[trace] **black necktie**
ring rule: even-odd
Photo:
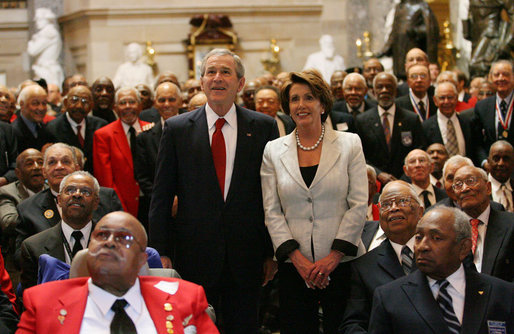
[[[136,132],[135,128],[131,126],[129,130],[130,138],[130,143],[132,155],[133,160],[136,156]]]
[[[423,195],[425,208],[423,209],[427,210],[431,205],[431,203],[428,197],[429,193],[427,190],[424,190],[421,194]]]
[[[446,279],[437,281],[440,287],[439,293],[436,299],[438,303],[442,313],[443,317],[449,328],[450,333],[459,334],[461,327],[457,317],[454,311],[452,299],[447,290],[449,283]]]
[[[117,299],[113,304],[111,308],[115,313],[112,321],[110,327],[110,334],[137,334],[136,328],[133,322],[127,314],[124,309],[127,304],[126,299]]]
[[[421,115],[422,119],[425,120],[426,118],[426,110],[424,104],[424,102],[423,101],[419,101],[418,106],[419,104],[419,108]]]
[[[507,107],[505,100],[502,100],[500,104],[500,110],[503,121],[506,123]],[[503,133],[504,133],[506,129],[503,128],[503,125],[502,125],[500,120],[498,120],[498,139],[504,139]]]
[[[353,117],[356,118],[360,113],[360,112],[359,108],[352,108],[352,112],[351,112]]]
[[[402,264],[402,268],[406,275],[408,275],[411,271],[412,273],[413,261],[413,253],[407,245],[404,245],[401,252]]]
[[[80,241],[83,236],[83,233],[80,231],[73,231],[71,235],[75,240],[75,242],[72,251],[72,259],[70,259],[71,261],[77,252],[83,249],[82,245],[81,245]]]

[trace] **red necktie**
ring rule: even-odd
[[[77,135],[79,143],[81,147],[84,147],[84,139],[81,133],[81,125],[78,125],[76,126],[77,130]]]
[[[226,122],[224,118],[218,118],[215,124],[216,128],[214,134],[213,132],[211,147],[213,158],[214,164],[222,195],[224,197],[225,174],[226,166],[226,155],[225,142],[224,137],[222,132],[222,128],[225,123]]]
[[[471,219],[470,222],[472,229],[472,250],[473,254],[475,254],[478,238],[478,227],[480,223],[480,220],[476,219]]]

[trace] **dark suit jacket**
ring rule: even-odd
[[[464,116],[458,113],[457,116],[462,132],[465,142],[466,156],[473,160],[475,164],[480,165],[479,161],[477,159],[476,151],[481,142],[480,133],[476,131],[475,126],[471,118]],[[438,123],[437,119],[437,115],[435,115],[424,122],[423,123],[423,129],[425,136],[427,140],[427,147],[434,143],[439,143],[444,145],[443,139],[441,133]]]
[[[336,111],[346,113],[352,115],[351,110],[348,110],[347,104],[345,100],[338,100],[335,104],[334,102],[333,110]],[[366,99],[365,98],[363,102],[364,104],[364,111],[365,111],[372,108],[376,106],[377,104],[375,100]]]
[[[18,152],[22,152],[28,148],[34,148],[41,151],[43,146],[48,143],[55,143],[55,138],[47,130],[45,124],[41,124],[38,133],[38,138],[34,137],[32,133],[20,115],[12,124],[13,132],[17,139]]]
[[[361,239],[363,243],[366,250],[367,251],[378,229],[379,225],[379,221],[366,221],[361,235]]]
[[[144,121],[149,122],[153,122],[155,123],[160,122],[161,117],[157,109],[153,106],[152,107],[144,110],[140,113],[139,118]]]
[[[350,114],[337,111],[333,110],[329,115],[332,125],[333,129],[336,130],[357,133],[357,129],[355,125],[355,121],[352,115]]]
[[[136,179],[142,192],[151,199],[152,189],[155,173],[155,169],[160,141],[162,134],[162,127],[160,119],[150,130],[141,132],[136,138],[137,146],[136,155],[136,159],[134,159],[134,170]]]
[[[4,292],[0,289],[0,333],[5,334],[10,334],[15,333],[19,319],[19,316],[14,312],[13,305],[8,298]]]
[[[439,307],[429,287],[426,276],[419,270],[407,276],[385,285],[377,288],[374,295],[372,312],[369,324],[369,333],[375,334],[382,333],[409,334],[413,333],[422,334],[428,333],[437,334],[449,332]],[[505,321],[507,328],[507,333],[512,333],[514,326],[514,288],[512,284],[471,270],[466,270],[466,285],[464,311],[461,332],[468,334],[489,333],[487,324],[487,320]]]
[[[436,200],[436,202],[438,202],[446,198],[448,198],[448,196],[445,190],[443,189],[438,188],[434,186],[433,187]]]
[[[84,147],[80,146],[77,136],[73,130],[65,114],[62,114],[55,119],[47,124],[47,130],[55,137],[57,142],[61,142],[80,148],[84,153],[86,159],[84,169],[85,170],[93,174],[93,136],[95,131],[108,124],[105,120],[95,116],[88,116],[85,118],[86,122],[86,130],[84,141]]]
[[[434,205],[431,208],[441,205],[443,205],[449,207],[456,207],[453,201],[448,197],[441,200],[440,200]],[[505,209],[503,205],[492,200],[490,201],[491,209],[495,209],[497,211],[505,211]]]
[[[18,225],[16,228],[17,235],[16,240],[16,251],[15,258],[19,263],[20,255],[20,248],[22,241],[30,236],[48,229],[58,223],[61,219],[59,212],[50,188],[40,192],[19,204],[17,209],[19,214]],[[118,197],[113,189],[101,187],[99,197],[100,199],[98,207],[93,213],[93,221],[99,221],[105,214],[115,211],[123,211],[122,206]]]
[[[276,117],[283,123],[286,133],[287,134],[291,133],[296,127],[296,125],[290,116],[282,112],[277,112]]]
[[[365,156],[368,164],[373,165],[377,170],[377,174],[383,171],[391,174],[397,178],[400,178],[403,172],[404,158],[411,150],[416,148],[425,149],[426,145],[426,141],[423,132],[421,123],[417,115],[409,111],[396,107],[391,140],[391,151],[389,151],[386,142],[381,120],[378,111],[378,107],[374,107],[359,115],[356,121],[357,130],[362,142]]]
[[[416,113],[414,106],[412,104],[409,94],[398,97],[395,101],[396,105],[402,108]],[[437,107],[434,102],[432,97],[430,95],[428,96],[429,104],[428,108],[429,114],[429,118],[430,118],[435,115],[437,111]],[[427,108],[427,106],[424,107]]]
[[[109,123],[113,122],[117,120],[117,118],[114,111],[112,110],[99,110],[93,109],[92,114],[94,116],[102,119]]]
[[[0,122],[0,177],[5,177],[9,183],[17,179],[14,170],[16,163],[16,159],[18,154],[18,150],[17,139],[14,133],[12,126],[8,123],[1,121]]]
[[[260,284],[264,257],[272,255],[271,241],[265,227],[261,188],[260,173],[263,151],[267,142],[278,137],[278,129],[275,121],[269,116],[236,106],[237,120],[237,143],[232,178],[226,201],[223,198],[215,171],[209,139],[205,109],[205,105],[197,110],[170,118],[166,121],[159,149],[154,187],[149,217],[150,245],[158,250],[161,255],[172,255],[172,244],[175,248],[172,262],[183,278],[208,287],[213,287],[219,284],[224,265],[229,267],[234,279],[239,285],[254,288]],[[171,220],[171,208],[175,194],[178,198],[178,212],[175,221]]]
[[[376,288],[399,278],[405,276],[404,272],[395,252],[389,240],[385,240],[379,246],[352,262],[351,266],[352,270],[352,276],[350,290],[350,295],[342,324],[338,333],[366,333],[368,328],[369,320],[371,312],[373,298],[373,294]]]

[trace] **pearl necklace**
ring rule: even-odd
[[[313,146],[307,147],[303,146],[300,141],[300,139],[298,133],[298,128],[296,131],[296,138],[297,146],[301,149],[305,151],[311,151],[316,149],[320,144],[324,137],[325,131],[325,127],[323,123],[322,125],[322,129],[321,134],[317,141]]]

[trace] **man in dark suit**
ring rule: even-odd
[[[457,90],[453,83],[449,82],[444,82],[437,85],[434,99],[438,109],[436,115],[427,120],[423,123],[423,128],[428,144],[437,143],[444,144],[450,156],[458,154],[469,157],[471,159],[476,161],[476,147],[480,144],[480,139],[475,128],[471,118],[456,113],[455,108],[457,101]]]
[[[432,98],[428,93],[428,89],[430,88],[430,75],[428,67],[423,64],[415,64],[407,69],[407,83],[409,87],[409,93],[396,99],[396,105],[407,110],[415,112],[420,118],[420,122],[427,120],[436,113],[437,108]]]
[[[17,139],[14,133],[13,129],[11,125],[0,120],[0,152],[4,152],[0,156],[0,187],[16,180],[16,176],[14,171],[15,165],[15,161],[18,154]]]
[[[108,124],[104,119],[94,116],[88,116],[93,106],[93,101],[91,92],[87,86],[76,86],[71,88],[68,94],[63,100],[63,104],[65,112],[52,121],[48,123],[47,128],[50,133],[55,137],[57,142],[61,142],[77,147],[83,151],[85,156],[85,161],[84,170],[93,173],[93,135],[96,130]]]
[[[374,100],[370,99],[364,99],[367,91],[366,80],[361,74],[357,73],[349,73],[345,78],[343,82],[343,90],[344,102],[341,106],[337,111],[339,111],[350,114],[355,118],[361,113],[375,106]]]
[[[477,102],[474,109],[477,125],[484,136],[484,142],[479,146],[477,154],[480,163],[484,163],[487,158],[490,146],[499,139],[507,140],[512,145],[514,145],[514,131],[512,131],[511,122],[513,109],[514,101],[514,74],[512,61],[507,60],[499,60],[491,65],[491,69],[489,75],[489,79],[493,84],[497,91],[496,95]]]
[[[92,94],[94,103],[92,115],[104,119],[108,123],[115,121],[117,117],[113,110],[114,102],[114,97],[115,93],[114,86],[110,78],[104,76],[99,78],[93,83],[92,88]]]
[[[408,152],[415,148],[425,148],[425,140],[420,121],[416,114],[395,106],[394,101],[397,82],[395,77],[391,74],[383,72],[377,75],[374,80],[374,88],[378,101],[378,105],[358,116],[356,122],[358,133],[362,141],[364,153],[368,163],[376,168],[378,180],[383,184],[400,177],[403,172],[403,161]]]
[[[160,147],[150,213],[150,245],[158,250],[161,255],[174,257],[173,265],[181,274],[183,278],[203,285],[209,302],[222,317],[226,333],[256,333],[259,287],[262,283],[263,263],[270,264],[271,244],[265,226],[261,190],[260,169],[264,147],[268,141],[279,137],[276,123],[271,117],[239,107],[234,104],[237,94],[244,86],[244,67],[239,57],[226,49],[214,49],[205,56],[201,68],[201,84],[209,102],[200,109],[166,120]],[[178,196],[178,209],[176,221],[171,219],[173,197]],[[273,277],[270,266],[266,266],[267,280]],[[165,256],[162,263],[169,268],[171,261]]]
[[[514,149],[511,144],[504,140],[500,140],[491,145],[488,158],[489,170],[488,180],[491,182],[491,186],[492,200],[502,204],[508,212],[514,212],[514,197],[513,195],[514,183],[511,177],[514,170]]]
[[[16,250],[15,259],[19,261],[21,241],[32,235],[45,230],[57,224],[61,219],[61,215],[57,206],[56,199],[62,179],[67,175],[72,173],[78,169],[76,158],[73,148],[66,144],[58,143],[49,147],[45,152],[44,159],[43,174],[47,180],[50,187],[40,192],[19,204],[17,208],[19,215],[18,224],[16,228]],[[99,197],[99,204],[97,208],[93,213],[93,219],[97,221],[109,212],[122,210],[121,204],[114,190],[109,188],[100,188]]]
[[[12,124],[13,131],[17,139],[18,152],[21,152],[28,148],[34,148],[40,151],[44,145],[48,143],[54,142],[54,138],[47,130],[43,120],[47,111],[47,95],[45,90],[39,85],[29,85],[22,90],[18,99],[20,106],[20,114]]]
[[[495,209],[490,205],[491,187],[486,174],[482,169],[474,167],[461,167],[455,174],[453,186],[460,208],[470,217],[469,222],[473,227],[472,235],[473,247],[473,262],[479,272],[497,277],[510,282],[514,279],[514,240],[514,213],[504,212]]]
[[[402,181],[393,181],[386,185],[380,198],[381,207],[380,214],[380,226],[385,234],[385,239],[378,247],[352,262],[352,277],[350,291],[350,296],[346,309],[344,318],[338,333],[365,333],[368,328],[371,311],[373,294],[376,288],[403,276],[414,270],[412,266],[414,243],[414,235],[417,224],[423,214],[422,204],[412,186]]]
[[[470,251],[472,245],[470,228],[466,215],[456,208],[438,207],[428,212],[418,224],[415,237],[415,253],[418,270],[407,276],[377,288],[374,295],[369,332],[375,334],[381,333],[388,334],[417,333],[422,334],[457,333],[482,334],[495,332],[500,333],[511,333],[514,327],[514,288],[512,284],[487,275],[482,275],[471,269],[465,267],[462,263]]]
[[[337,70],[332,73],[330,81],[330,86],[334,101],[333,110],[341,110],[341,106],[345,104],[343,93],[343,81],[347,74],[344,70]]]
[[[429,67],[429,62],[428,55],[424,51],[419,48],[411,48],[407,53],[405,57],[405,63],[404,67],[405,69],[405,74],[411,66],[419,64]],[[397,92],[397,96],[400,97],[406,95],[408,95],[409,91],[409,86],[406,80],[398,86]],[[427,93],[432,97],[434,93],[434,86],[430,86]]]
[[[411,182],[419,198],[424,204],[425,211],[426,210],[437,202],[447,197],[448,197],[445,191],[434,186],[430,182],[430,175],[433,167],[432,166],[429,155],[424,151],[419,149],[414,149],[409,153],[405,159],[405,163],[403,168],[405,173],[411,180]]]
[[[373,84],[374,78],[379,72],[384,72],[384,68],[382,64],[379,59],[375,58],[370,58],[363,63],[363,71],[362,73],[366,80],[367,90],[365,95],[365,99],[376,104],[376,97],[373,91]]]
[[[38,264],[40,255],[47,254],[71,265],[71,260],[78,251],[87,247],[91,233],[94,227],[92,219],[93,211],[97,208],[99,201],[99,184],[93,176],[86,172],[77,171],[68,175],[62,180],[57,200],[62,213],[60,222],[52,227],[36,234],[24,240],[21,245],[21,284],[23,289],[36,285],[38,276]]]
[[[429,145],[426,151],[429,156],[430,156],[433,168],[432,173],[431,171],[430,181],[432,185],[437,187],[444,190],[443,182],[444,184],[443,173],[443,167],[447,160],[448,160],[449,156],[446,149],[444,145],[440,143],[434,143]]]
[[[290,116],[280,111],[281,109],[280,92],[276,87],[272,86],[261,86],[256,90],[255,95],[255,101],[256,111],[266,114],[274,118],[277,123],[278,128],[280,137],[290,133],[295,129],[296,125]]]

